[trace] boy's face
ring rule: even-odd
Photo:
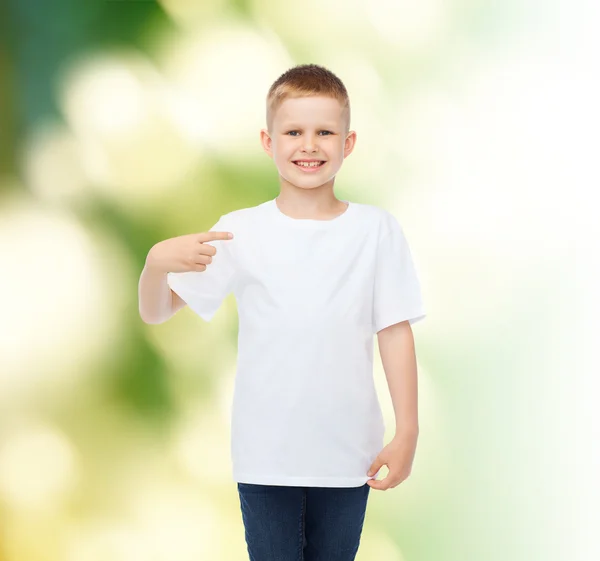
[[[355,131],[346,132],[346,122],[341,105],[337,99],[319,96],[313,97],[289,98],[284,101],[274,114],[271,130],[261,129],[261,142],[266,153],[272,157],[279,172],[280,181],[302,189],[314,189],[328,185],[332,187],[337,173],[346,157],[352,152],[356,139]],[[293,161],[305,159],[325,161],[318,169],[298,167]]]

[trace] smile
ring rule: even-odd
[[[313,172],[317,170],[324,165],[325,162],[321,161],[318,165],[305,163],[304,164],[295,162],[293,162],[296,166],[297,167],[301,169],[305,172]]]

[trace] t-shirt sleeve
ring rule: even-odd
[[[170,288],[185,301],[188,306],[205,321],[209,322],[219,308],[226,296],[232,291],[236,270],[230,244],[235,242],[235,233],[225,215],[221,217],[218,222],[208,231],[221,231],[232,232],[234,236],[233,240],[215,240],[204,243],[214,246],[217,252],[212,258],[212,262],[208,264],[204,271],[172,272],[167,273],[167,282]]]
[[[373,332],[376,333],[389,326],[407,320],[412,325],[426,316],[418,276],[407,241],[402,228],[393,215],[388,214],[386,224],[382,228],[378,245],[376,260],[374,287],[373,314]]]

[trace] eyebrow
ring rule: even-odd
[[[288,124],[283,123],[282,127],[285,128],[302,128],[302,126],[294,123]],[[327,124],[324,124],[318,126],[321,128],[334,128],[338,126],[338,125],[331,123]]]

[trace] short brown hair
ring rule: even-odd
[[[267,107],[267,121],[268,131],[272,130],[273,117],[276,111],[283,102],[289,98],[320,96],[332,97],[340,102],[346,122],[346,135],[349,131],[350,125],[350,105],[348,93],[342,81],[334,74],[324,67],[314,64],[305,64],[295,66],[284,73],[273,83],[268,92],[266,101]]]

